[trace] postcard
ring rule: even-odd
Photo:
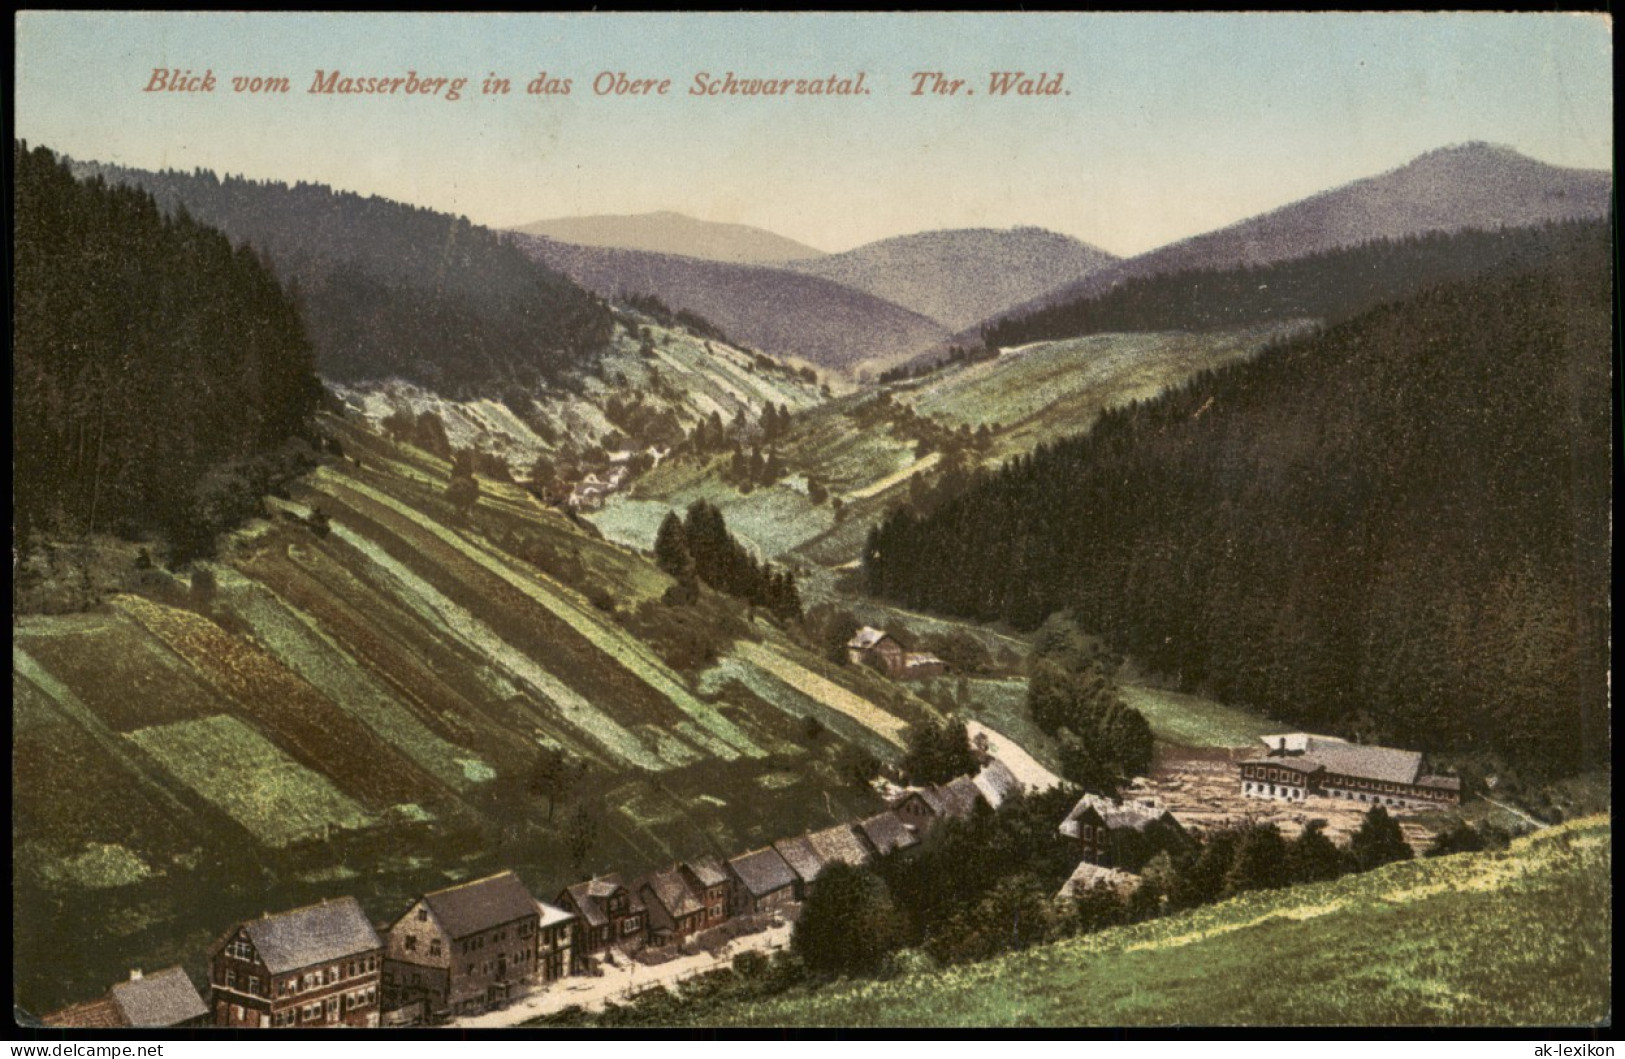
[[[38,1036],[146,1028],[190,1034],[320,1028],[557,1032],[566,1029],[1165,1027],[1597,1027],[1611,1023],[1612,19],[1600,13],[429,14],[24,11],[15,17],[12,760],[15,1025]]]

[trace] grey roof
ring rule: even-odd
[[[750,894],[760,897],[794,885],[796,875],[780,854],[770,847],[733,858],[728,861],[730,867]]]
[[[271,973],[278,974],[382,948],[382,943],[359,904],[353,897],[345,897],[245,922],[240,927],[248,936],[260,959]]]
[[[1421,752],[1371,745],[1357,744],[1335,737],[1298,732],[1260,737],[1265,746],[1276,754],[1283,741],[1288,755],[1268,757],[1272,764],[1302,772],[1311,772],[1318,768],[1341,775],[1392,783],[1417,784],[1422,762]]]
[[[928,665],[945,665],[942,659],[930,652],[911,652],[905,654],[904,667],[916,667]]]
[[[1391,783],[1414,783],[1421,767],[1422,753],[1384,747],[1353,744],[1313,737],[1308,751],[1300,760],[1315,761],[1325,767],[1328,772]]]
[[[973,781],[968,777],[960,776],[946,784],[927,789],[934,790],[941,803],[939,814],[956,818],[967,818],[974,812],[976,803],[981,799],[981,795]]]
[[[916,790],[912,790],[893,800],[890,804],[893,809],[900,806],[913,798],[918,797],[930,809],[933,814],[941,816],[944,812],[947,804],[940,791],[935,788],[924,788]]]
[[[848,647],[867,650],[874,647],[883,639],[887,638],[888,634],[882,630],[869,626],[864,626],[856,632],[848,643]]]
[[[535,902],[539,918],[539,926],[544,928],[576,918],[574,914],[565,909],[538,900]]]
[[[209,1009],[189,978],[178,965],[135,979],[115,984],[110,991],[111,997],[120,1010],[127,1024],[133,1027],[171,1027],[209,1014]]]
[[[863,835],[878,854],[885,855],[895,850],[908,848],[917,844],[919,840],[912,830],[895,813],[887,811],[861,821],[859,825]]]
[[[1084,861],[1080,863],[1059,891],[1059,897],[1076,897],[1094,887],[1103,884],[1120,892],[1125,892],[1133,888],[1138,884],[1140,877],[1134,874]]]
[[[569,886],[566,891],[579,912],[581,918],[589,927],[598,927],[608,924],[608,918],[598,901],[594,900],[590,894],[591,883],[582,882]]]
[[[637,889],[641,895],[646,889],[655,899],[654,903],[646,902],[651,912],[661,911],[674,920],[706,910],[702,900],[692,892],[676,866],[669,869],[650,874]]]
[[[857,867],[868,864],[873,858],[872,853],[853,825],[849,823],[843,823],[807,835],[808,840],[825,865],[838,862]]]
[[[1459,791],[1461,787],[1461,781],[1458,777],[1434,775],[1422,775],[1416,782],[1417,786],[1440,789]]]
[[[773,847],[803,882],[813,881],[822,870],[825,862],[813,845],[809,836],[803,835],[792,838],[778,840]]]
[[[1167,810],[1157,806],[1147,806],[1132,802],[1116,803],[1105,797],[1093,794],[1086,794],[1081,797],[1060,827],[1061,833],[1069,837],[1078,837],[1078,821],[1091,810],[1100,817],[1105,826],[1110,830],[1127,829],[1142,831],[1150,824],[1167,816]]]
[[[465,937],[503,924],[537,915],[535,900],[512,870],[426,894],[424,900],[448,935],[454,939]]]
[[[1024,792],[1023,784],[1003,762],[994,759],[980,771],[973,781],[984,798],[992,808],[997,809],[1011,798]]]
[[[567,891],[580,912],[582,919],[590,926],[596,927],[606,925],[609,921],[604,905],[605,900],[624,887],[620,877],[617,872],[569,886]],[[629,889],[630,903],[633,910],[642,910],[642,902]]]
[[[707,857],[687,862],[687,866],[701,886],[710,887],[725,884],[728,879],[727,873],[720,860],[714,857]]]

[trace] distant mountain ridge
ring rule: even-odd
[[[1033,226],[1008,229],[966,229],[929,231],[880,240],[848,251],[785,264],[788,269],[832,280],[903,306],[957,330],[1069,282],[1080,280],[1119,261],[1118,257],[1074,238]]]
[[[672,307],[699,313],[734,339],[776,356],[796,356],[824,367],[851,371],[868,362],[891,364],[934,347],[946,338],[949,330],[936,321],[872,295],[823,278],[781,268],[706,260],[693,257],[579,245],[516,233],[510,238],[535,260],[572,278],[576,282],[608,299],[624,294],[653,294]]]
[[[705,221],[668,210],[634,215],[596,215],[542,220],[513,227],[513,231],[584,246],[674,254],[732,263],[773,263],[821,256],[825,252],[767,230],[748,225]]]
[[[1062,286],[999,315],[1012,318],[1037,309],[1101,293],[1128,279],[1173,272],[1271,263],[1384,238],[1396,240],[1423,232],[1529,226],[1554,221],[1606,217],[1612,205],[1612,175],[1606,171],[1559,167],[1532,159],[1506,146],[1471,142],[1430,151],[1398,168],[1336,187],[1228,226],[1155,249]]]

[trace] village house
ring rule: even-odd
[[[1009,800],[1024,793],[1024,785],[1009,767],[999,760],[990,758],[972,780],[982,798],[994,810],[1000,809]]]
[[[882,630],[865,625],[855,633],[847,645],[848,658],[852,665],[871,665],[894,677],[902,673],[905,652],[901,644],[894,638]]]
[[[902,678],[910,680],[924,680],[942,676],[946,671],[946,663],[932,652],[905,652]]]
[[[1138,887],[1141,877],[1135,874],[1095,864],[1088,861],[1082,861],[1063,885],[1058,894],[1059,897],[1075,899],[1096,888],[1103,886],[1126,898]]]
[[[619,874],[610,874],[567,887],[557,898],[558,906],[577,915],[580,926],[575,943],[575,957],[579,966],[590,956],[615,948],[629,954],[640,951],[647,941],[648,923],[647,909],[641,897],[622,882]]]
[[[41,1021],[48,1027],[77,1028],[186,1028],[204,1026],[210,1023],[210,1009],[186,974],[178,965],[150,974],[133,969],[128,980],[115,984],[104,997],[76,1005],[44,1016]]]
[[[798,876],[781,855],[770,847],[735,857],[727,861],[727,868],[733,880],[732,906],[736,914],[759,914],[784,909],[794,902]]]
[[[680,865],[680,870],[692,890],[699,895],[706,910],[706,927],[717,926],[729,917],[729,906],[730,876],[721,861],[712,856]]]
[[[651,874],[637,884],[636,889],[648,913],[650,943],[664,945],[678,942],[707,927],[707,907],[700,892],[691,887],[679,866],[674,865],[669,869]]]
[[[576,930],[576,918],[572,913],[537,899],[538,925],[536,963],[540,980],[545,983],[554,981],[570,974],[573,967],[573,941]]]
[[[796,901],[805,901],[810,886],[823,868],[823,863],[807,835],[777,840],[772,846],[794,873],[793,896]]]
[[[421,1000],[426,1017],[435,1018],[477,1011],[508,998],[517,985],[537,975],[537,950],[540,913],[536,901],[513,872],[508,871],[426,894],[389,928],[382,980],[388,1008],[400,1008]]]
[[[922,834],[941,819],[967,819],[975,812],[978,804],[985,804],[996,809],[987,793],[970,776],[959,776],[948,783],[911,789],[891,800],[889,807],[903,822]]]
[[[1163,850],[1173,851],[1191,840],[1177,819],[1154,799],[1146,798],[1120,802],[1095,794],[1084,794],[1059,827],[1061,834],[1078,842],[1080,855],[1083,861],[1100,866],[1136,869],[1157,852]]]
[[[857,826],[865,839],[878,856],[882,856],[917,845],[919,841],[915,830],[894,812],[886,811],[860,821]]]
[[[209,949],[210,997],[216,1026],[241,1028],[331,1026],[376,1027],[379,1021],[379,975],[385,947],[354,897],[346,897],[239,923],[220,937]]]
[[[907,652],[894,637],[882,630],[865,625],[857,631],[846,645],[849,662],[854,665],[869,665],[880,670],[893,679],[928,679],[945,674],[946,666],[942,659],[929,652]]]
[[[1261,736],[1265,750],[1238,763],[1241,793],[1247,797],[1299,802],[1311,797],[1323,797],[1416,809],[1458,805],[1460,801],[1460,778],[1426,773],[1423,753],[1378,746],[1355,744],[1333,737],[1300,733]]]

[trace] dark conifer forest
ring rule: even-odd
[[[1090,294],[1020,316],[1003,319],[983,332],[989,346],[998,347],[1112,331],[1197,330],[1307,317],[1334,324],[1422,288],[1454,280],[1530,267],[1575,240],[1575,231],[1589,222],[1571,222],[1524,228],[1427,233],[1402,240],[1376,240],[1357,247],[1327,251],[1258,267],[1194,270],[1131,279],[1103,293]]]
[[[909,605],[1030,628],[1060,609],[1181,686],[1261,709],[1286,723],[1435,751],[1492,755],[1530,775],[1575,770],[1607,758],[1610,248],[1608,225],[1596,223],[1546,231],[1544,260],[1520,270],[1433,288],[1264,353],[1254,361],[1205,374],[1151,402],[1106,413],[1093,431],[1019,458],[929,513],[900,510],[873,531],[864,556],[871,592]]]
[[[299,311],[260,255],[180,211],[166,218],[149,194],[132,188],[77,181],[49,150],[14,142],[16,223],[13,407],[15,529],[22,540],[35,529],[70,532],[164,532],[180,552],[202,549],[217,529],[256,509],[268,481],[299,466],[298,442],[322,393]]]
[[[613,326],[608,307],[564,276],[533,261],[500,236],[463,218],[378,197],[336,191],[323,184],[253,181],[203,170],[150,172],[76,162],[77,175],[101,175],[110,183],[135,185],[151,193],[166,213],[183,207],[195,218],[264,250],[284,283],[295,285],[323,377],[342,382],[398,377],[452,397],[499,396],[512,387],[531,389],[585,363],[608,340]]]

